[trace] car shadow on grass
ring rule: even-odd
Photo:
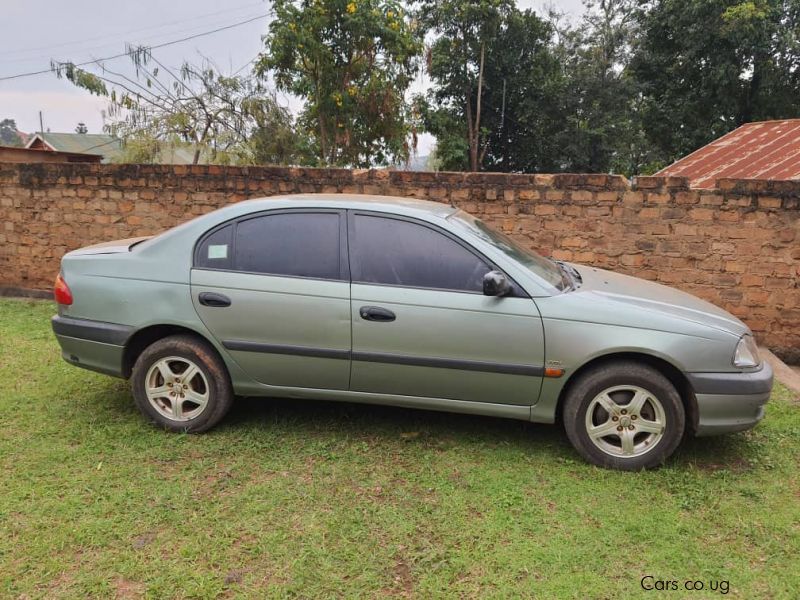
[[[267,398],[238,398],[221,428],[280,426],[303,434],[336,436],[347,435],[384,436],[390,439],[445,441],[467,447],[471,445],[493,445],[514,446],[526,452],[547,453],[562,459],[581,460],[572,448],[560,423],[551,425],[484,416],[355,403]],[[714,437],[685,439],[668,464],[711,472],[726,469],[736,472],[747,470],[752,466],[749,459],[756,451],[748,433],[740,433]]]
[[[572,448],[561,424],[548,425],[494,417],[345,402],[249,397],[236,399],[230,413],[209,435],[257,435],[268,432],[308,439],[310,443],[368,440],[393,443],[401,439],[404,443],[441,447],[479,448],[504,447],[539,455],[547,454],[559,460],[582,462]],[[741,472],[749,470],[758,451],[750,433],[741,433],[714,437],[685,439],[668,463],[671,467],[713,472],[724,470]],[[91,402],[115,413],[114,418],[124,422],[138,415],[129,392],[116,385],[111,383],[99,390]],[[142,428],[149,426],[142,420]]]

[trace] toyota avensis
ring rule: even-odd
[[[192,220],[156,236],[94,245],[65,254],[54,292],[59,308],[52,325],[66,360],[74,365],[131,380],[134,401],[147,418],[161,427],[180,432],[203,432],[222,420],[236,395],[338,400],[497,416],[545,423],[562,422],[575,449],[590,463],[631,471],[658,465],[673,453],[685,434],[710,435],[751,429],[761,418],[772,387],[772,370],[759,359],[752,334],[741,321],[713,305],[669,287],[599,269],[544,258],[451,205],[408,199],[352,195],[297,195],[239,202]]]

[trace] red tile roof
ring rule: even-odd
[[[785,180],[800,179],[800,119],[789,119],[745,124],[656,173],[659,176],[677,176],[688,177],[690,188],[714,188],[717,178]]]

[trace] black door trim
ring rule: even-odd
[[[451,369],[532,376],[542,376],[544,372],[544,366],[501,363],[468,360],[428,357],[420,357],[385,353],[363,352],[352,352],[353,361],[372,362]]]
[[[352,352],[348,350],[317,348],[302,346],[268,344],[257,342],[237,340],[227,340],[222,343],[226,349],[240,351],[339,359],[367,362],[438,368],[506,374],[541,377],[545,374],[543,366],[455,359],[431,357],[421,357],[386,353],[366,352]]]
[[[289,345],[268,344],[259,342],[236,340],[225,340],[222,345],[227,349],[238,351],[267,353],[272,354],[280,354],[321,358],[328,358],[349,360],[352,353],[348,350],[331,349]]]

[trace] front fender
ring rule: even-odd
[[[562,391],[576,373],[585,365],[601,357],[616,355],[641,355],[660,359],[683,373],[698,372],[724,372],[733,370],[731,359],[737,338],[732,335],[721,335],[715,331],[713,336],[703,337],[665,331],[562,319],[544,318],[546,366],[564,369],[564,377],[544,379],[539,402],[532,407],[531,420],[551,423],[555,420],[558,402]]]

